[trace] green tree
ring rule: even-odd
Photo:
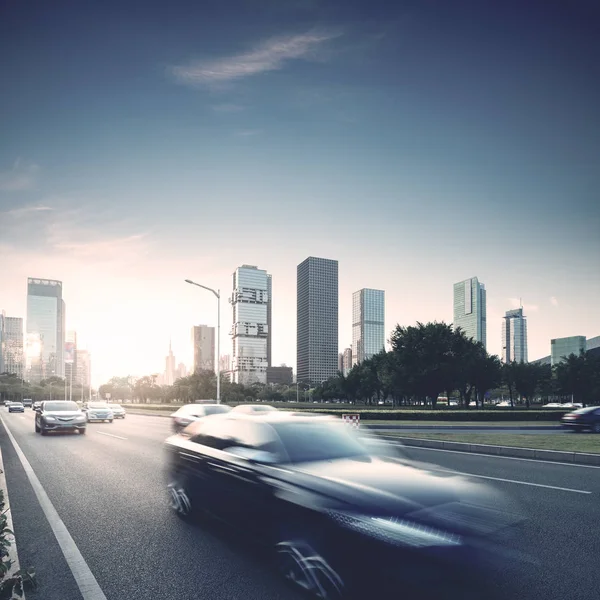
[[[514,363],[512,367],[514,371],[514,383],[515,389],[520,396],[525,398],[528,410],[530,405],[544,378],[544,370],[541,365],[533,363]]]

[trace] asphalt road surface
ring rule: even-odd
[[[25,414],[0,412],[2,417],[66,528],[67,534],[81,554],[76,575],[86,588],[89,600],[185,600],[194,598],[212,600],[244,600],[299,599],[273,571],[266,556],[247,543],[217,526],[185,524],[169,511],[166,499],[162,442],[170,434],[168,418],[129,414],[124,421],[88,425],[87,435],[54,435],[43,437],[34,433],[33,412],[28,409]],[[536,563],[523,562],[517,573],[494,573],[494,582],[504,599],[589,600],[599,598],[598,571],[600,563],[600,468],[412,448],[404,452],[413,459],[471,475],[509,494],[529,518],[519,549],[538,558]],[[35,566],[40,588],[27,594],[28,600],[79,600],[83,597],[7,432],[0,425],[0,439],[21,566]],[[89,575],[97,582],[96,588],[89,581]],[[64,547],[65,532],[59,536]]]

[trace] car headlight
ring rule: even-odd
[[[391,544],[418,548],[440,546],[458,546],[462,544],[462,537],[456,534],[416,523],[405,519],[390,517],[373,517],[338,511],[329,511],[329,516],[340,525],[366,535]]]
[[[56,421],[56,418],[52,416],[46,416],[43,418],[47,421]]]
[[[85,415],[77,415],[75,418],[76,421],[84,421],[85,419]]]

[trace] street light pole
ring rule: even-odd
[[[217,299],[217,363],[216,367],[217,379],[217,398],[216,400],[217,404],[220,404],[220,334],[220,290],[215,290],[211,288],[195,282],[186,278],[185,282],[189,284],[194,285],[203,289],[209,291],[214,294]]]

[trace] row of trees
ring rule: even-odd
[[[317,385],[269,386],[262,384],[247,386],[232,383],[223,378],[221,385],[221,395],[224,402],[273,401],[317,400],[322,401],[344,400],[372,405],[384,400],[391,401],[395,406],[421,404],[436,406],[440,395],[457,398],[461,406],[482,405],[487,397],[499,397],[504,393],[513,405],[521,402],[528,406],[537,399],[561,396],[583,404],[600,401],[600,359],[589,354],[572,355],[553,369],[548,365],[529,363],[502,364],[498,357],[488,354],[482,344],[467,337],[461,329],[454,330],[450,325],[435,322],[408,327],[396,327],[391,336],[391,350],[382,352],[354,367],[345,375],[341,373]],[[216,397],[216,378],[214,373],[205,371],[179,379],[171,386],[157,386],[155,374],[134,380],[130,377],[114,377],[99,389],[102,398],[107,392],[115,399],[149,402],[189,402]]]
[[[2,373],[0,376],[0,401],[20,401],[24,398],[30,398],[34,400],[57,399],[65,399],[65,388],[67,398],[72,397],[72,399],[77,401],[88,398],[90,393],[89,387],[83,387],[78,384],[73,384],[72,392],[70,388],[70,382],[66,384],[65,379],[58,377],[51,377],[43,380],[39,383],[32,383],[24,381],[15,374],[9,373]]]

